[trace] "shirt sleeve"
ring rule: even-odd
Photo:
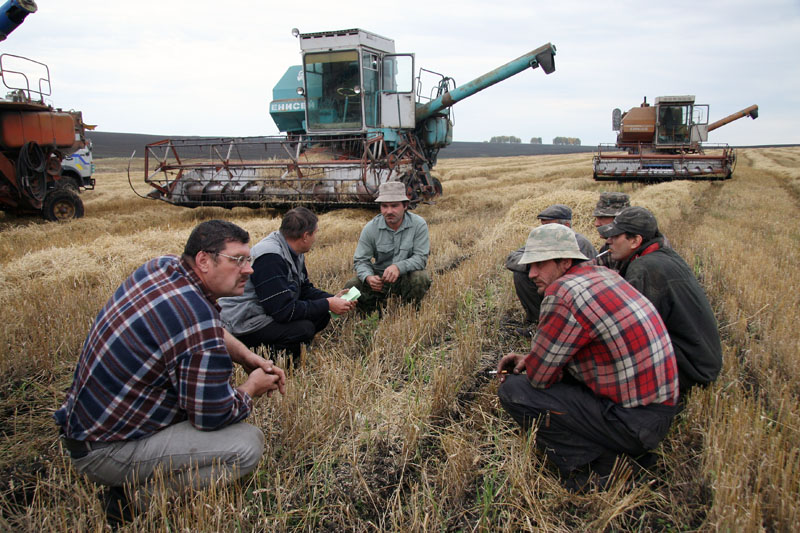
[[[528,264],[520,265],[519,262],[524,252],[525,247],[523,246],[518,249],[511,252],[508,256],[506,260],[505,267],[509,270],[514,272],[527,273],[529,265]]]
[[[277,254],[268,253],[258,257],[253,266],[254,272],[251,277],[258,300],[265,313],[279,323],[286,323],[292,321],[317,318],[328,311],[327,296],[319,299],[305,300],[301,298],[303,287],[298,287],[289,279],[289,268],[285,261]],[[318,290],[312,286],[313,292]]]
[[[190,352],[178,358],[172,374],[172,381],[178,393],[178,404],[194,427],[202,431],[216,430],[242,420],[248,416],[252,407],[252,399],[245,393],[233,388],[230,381],[233,369],[232,361],[224,346],[222,327],[218,327],[218,337],[205,341]]]
[[[426,222],[420,218],[420,223],[414,227],[413,243],[411,253],[409,257],[394,263],[397,267],[401,275],[405,274],[412,271],[424,270],[427,264],[427,260],[430,252],[430,245],[428,227]]]
[[[372,258],[376,255],[375,250],[375,236],[372,230],[373,223],[369,222],[362,230],[354,255],[354,269],[359,280],[364,282],[367,277],[375,274],[372,264]]]
[[[590,342],[591,338],[567,306],[553,295],[547,295],[542,302],[539,327],[532,342],[532,350],[525,359],[526,370],[531,385],[537,388],[546,388],[560,380],[565,366],[581,348]]]

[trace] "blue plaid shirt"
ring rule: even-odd
[[[190,266],[175,256],[163,256],[147,262],[126,279],[99,313],[84,344],[66,400],[54,417],[66,436],[78,440],[107,442],[142,438],[187,419],[199,430],[215,430],[244,419],[251,411],[252,401],[248,395],[233,388],[230,381],[234,366],[224,343],[224,332],[217,307]]]

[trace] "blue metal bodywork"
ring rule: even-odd
[[[449,106],[524,70],[541,66],[546,75],[554,71],[555,47],[548,43],[458,88],[453,79],[430,71],[423,71],[439,78],[428,95],[422,91],[422,68],[415,77],[414,54],[395,53],[393,40],[359,29],[344,30],[303,34],[297,33],[302,53],[302,64],[289,67],[274,88],[269,113],[280,131],[287,134],[281,138],[207,141],[187,140],[168,140],[148,146],[145,161],[145,181],[157,189],[149,196],[169,202],[193,207],[200,205],[241,206],[319,204],[330,206],[373,206],[380,184],[390,181],[404,182],[412,206],[441,194],[441,184],[430,175],[440,149],[452,143],[453,135]],[[201,163],[201,154],[211,154]]]

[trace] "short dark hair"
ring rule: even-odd
[[[250,238],[249,233],[237,225],[227,221],[221,220],[210,220],[199,224],[192,231],[187,241],[183,252],[184,256],[194,260],[198,252],[203,251],[214,254],[220,253],[225,247],[227,242],[239,242],[245,244],[249,243]]]
[[[299,239],[306,233],[313,233],[317,227],[318,221],[318,217],[311,210],[301,206],[292,209],[284,214],[279,230],[285,239]]]

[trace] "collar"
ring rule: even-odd
[[[181,256],[179,260],[180,267],[184,270],[191,283],[193,283],[202,293],[205,298],[219,311],[222,310],[213,294],[209,292],[204,284],[191,265]]]

